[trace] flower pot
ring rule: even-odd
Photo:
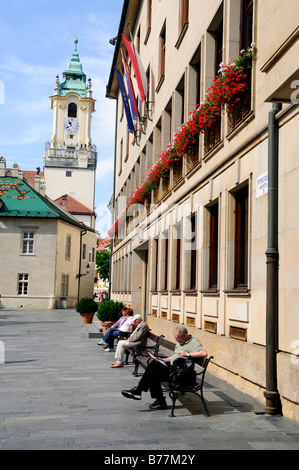
[[[103,337],[105,335],[107,331],[115,322],[113,321],[101,321],[102,329],[103,333]]]
[[[93,315],[94,317],[95,312],[90,312],[92,313],[80,313],[81,317],[82,324],[91,324],[93,320]]]

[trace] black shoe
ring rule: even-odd
[[[165,398],[161,398],[163,399],[158,399],[150,405],[149,404],[149,408],[154,409],[165,409],[167,408],[167,404]]]
[[[136,387],[130,390],[124,390],[121,392],[124,397],[136,400],[141,400],[141,394]]]

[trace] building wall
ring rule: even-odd
[[[56,220],[49,220],[9,218],[1,218],[0,242],[1,248],[0,291],[2,301],[1,306],[6,309],[33,308],[53,308],[55,292],[54,286],[55,276],[56,252],[56,231],[57,229]],[[34,252],[31,254],[22,254],[22,232],[31,231],[35,233],[34,240]],[[29,274],[28,287],[28,295],[18,295],[18,274]]]
[[[92,210],[94,209],[94,197],[95,177],[95,171],[93,170],[68,167],[59,168],[44,166],[44,172],[46,180],[46,192],[47,196],[54,200],[61,196],[63,194],[68,194]],[[71,172],[71,176],[67,177],[65,172]],[[90,191],[86,191],[86,188],[90,188]]]
[[[75,306],[79,298],[87,296],[93,297],[93,282],[95,262],[95,249],[97,237],[95,233],[87,231],[83,239],[86,246],[86,258],[81,260],[81,274],[87,273],[86,266],[88,262],[90,266],[88,274],[80,278],[80,283],[76,276],[80,271],[79,267],[80,249],[80,238],[81,228],[66,223],[62,221],[33,218],[8,218],[2,217],[1,222],[0,238],[1,254],[0,284],[1,308],[9,309],[30,308],[35,309],[70,308]],[[34,232],[34,244],[33,253],[26,254],[22,253],[23,232]],[[19,274],[28,274],[28,292],[18,294]],[[70,236],[70,256],[66,256],[66,236]],[[66,291],[62,291],[63,275],[64,281],[68,286]],[[66,298],[66,303],[61,303],[61,297]]]
[[[298,28],[299,12],[295,1],[254,1],[253,41],[256,45],[256,56],[253,61],[251,102],[249,111],[236,127],[231,127],[229,115],[222,114],[220,140],[216,146],[206,151],[206,137],[200,137],[198,157],[193,165],[185,158],[179,178],[172,170],[168,187],[160,186],[158,191],[152,192],[151,205],[132,214],[126,225],[126,233],[114,241],[112,264],[112,286],[113,298],[124,301],[137,312],[145,315],[151,329],[172,339],[172,331],[177,322],[186,324],[214,357],[211,369],[220,376],[251,393],[263,401],[265,383],[266,305],[266,267],[268,196],[260,193],[257,181],[268,169],[268,115],[274,101],[285,101],[278,115],[279,127],[279,326],[278,385],[285,414],[298,420],[299,382],[297,359],[298,351],[298,249],[297,245],[299,222],[296,209],[298,186],[298,104],[290,101],[291,80],[298,76]],[[148,169],[170,142],[178,128],[196,106],[196,79],[200,80],[200,99],[204,100],[214,75],[215,31],[223,18],[223,63],[239,57],[240,11],[241,2],[233,0],[203,2],[196,0],[189,1],[189,24],[180,43],[179,6],[170,1],[153,2],[151,32],[145,41],[148,30],[147,1],[139,9],[132,34],[135,45],[140,31],[140,55],[145,69],[151,69],[150,89],[154,89],[147,118],[135,141],[128,134],[120,96],[118,102],[115,203],[116,217],[120,214],[132,192],[144,178]],[[235,201],[244,185],[248,187],[247,225],[248,249],[246,271],[246,289],[234,289],[234,247],[236,243],[235,222]],[[218,202],[218,276],[216,289],[210,289],[208,285],[210,209]],[[196,214],[196,289],[190,289],[191,260],[188,231],[191,214]],[[180,288],[175,287],[176,225],[181,222],[181,239]],[[161,84],[159,73],[160,34],[166,24],[165,77]],[[194,72],[200,57],[201,63],[199,76]],[[168,239],[168,261],[165,256],[167,246],[164,238]],[[155,245],[158,238],[159,247],[157,259]],[[166,262],[168,267],[166,286],[165,281]]]

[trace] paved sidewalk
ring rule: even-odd
[[[4,346],[5,362],[0,365],[0,450],[88,450],[112,451],[118,449],[125,451],[188,451],[205,449],[212,450],[299,450],[299,425],[280,416],[267,416],[263,414],[263,406],[248,396],[236,390],[224,382],[207,373],[205,395],[211,417],[204,416],[200,398],[185,398],[185,407],[178,403],[175,418],[169,418],[169,410],[152,411],[147,406],[152,401],[149,394],[144,394],[142,401],[129,400],[121,396],[121,390],[133,387],[139,379],[132,376],[133,364],[113,370],[110,366],[115,354],[106,352],[97,345],[97,338],[89,338],[79,316],[74,310],[8,311],[1,309],[0,314],[0,347]],[[169,396],[167,400],[170,408]]]

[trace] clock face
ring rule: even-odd
[[[64,128],[66,132],[73,133],[77,133],[79,129],[79,120],[75,118],[65,118],[64,124]]]

